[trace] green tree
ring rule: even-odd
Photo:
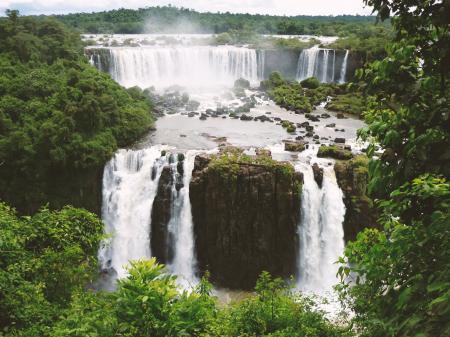
[[[340,327],[334,326],[325,318],[323,312],[314,308],[315,301],[292,291],[291,287],[285,281],[271,277],[267,272],[263,272],[260,276],[255,287],[256,295],[243,300],[231,306],[222,313],[218,335],[234,337],[267,336],[287,337],[340,336],[349,336],[344,324]]]
[[[97,70],[88,63],[82,52],[81,38],[54,19],[22,17],[16,15],[0,21],[0,121],[0,198],[15,206],[21,212],[32,213],[48,201],[52,208],[59,208],[69,203],[89,208],[93,211],[98,211],[98,201],[86,184],[97,178],[105,163],[120,146],[126,146],[139,139],[153,124],[150,103],[140,90],[132,89],[127,91],[111,79],[108,75]]]
[[[67,207],[58,212],[52,212],[45,208],[31,217],[18,218],[13,209],[0,202],[0,330],[12,332],[29,331],[30,335],[42,336],[48,332],[48,328],[59,315],[59,311],[67,306],[73,293],[93,280],[97,271],[96,255],[103,230],[103,224],[95,215],[83,210]]]
[[[360,132],[363,138],[376,142],[369,147],[368,154],[372,157],[378,144],[382,149],[369,163],[371,193],[379,198],[379,204],[382,215],[379,221],[384,227],[382,231],[371,229],[360,233],[356,241],[347,246],[340,271],[343,280],[340,290],[344,300],[355,313],[354,322],[360,336],[450,336],[449,318],[450,314],[450,259],[448,255],[450,244],[448,237],[450,220],[449,176],[450,160],[448,66],[449,49],[448,44],[448,23],[444,16],[448,11],[448,2],[435,1],[367,0],[367,4],[374,6],[382,20],[393,14],[393,24],[396,34],[396,41],[388,47],[388,58],[372,63],[358,74],[367,83],[366,89],[373,97],[365,115],[369,126]]]

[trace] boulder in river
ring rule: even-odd
[[[301,152],[305,150],[305,142],[304,142],[300,140],[293,141],[291,140],[285,140],[284,143],[284,150],[286,151],[297,152]]]
[[[342,160],[347,160],[353,158],[353,155],[351,151],[347,150],[342,147],[336,145],[328,146],[323,145],[319,148],[317,156],[323,158],[330,158]]]
[[[253,117],[249,116],[245,114],[243,114],[242,116],[241,114],[240,120],[245,121],[249,121],[253,120]]]

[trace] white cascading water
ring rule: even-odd
[[[171,218],[167,228],[173,239],[174,258],[168,266],[172,273],[178,276],[178,283],[185,288],[195,285],[198,281],[195,275],[196,261],[194,251],[193,224],[189,194],[189,187],[197,151],[188,151],[183,162],[183,187],[176,192],[175,184],[177,172],[177,160],[169,164],[169,155],[161,157],[161,147],[154,146],[143,150],[119,150],[105,167],[103,182],[103,196],[102,217],[105,224],[105,233],[111,236],[102,244],[99,254],[102,269],[107,270],[113,269],[117,274],[118,279],[127,276],[126,267],[130,261],[152,257],[150,244],[151,230],[151,214],[153,203],[157,193],[159,180],[164,166],[171,165],[174,176],[174,182],[172,188],[172,203]]]
[[[258,79],[262,80],[265,79],[265,57],[266,53],[265,50],[259,50],[257,53],[257,57],[258,75]]]
[[[345,83],[346,79],[347,64],[348,62],[349,50],[346,50],[346,52],[344,58],[343,63],[340,74],[340,78],[339,83]]]
[[[337,55],[335,50],[331,49],[325,49],[315,46],[308,49],[304,49],[300,54],[297,66],[297,80],[301,81],[307,78],[316,77],[319,81],[328,83],[335,82],[336,62]],[[342,83],[345,81],[345,76],[347,65],[348,51],[346,51],[340,70],[340,77],[339,82]]]
[[[313,47],[308,49],[302,50],[299,57],[297,69],[297,79],[300,81],[314,76],[317,77],[318,67],[317,59],[319,55],[320,49],[316,47]]]
[[[197,279],[195,275],[196,265],[196,260],[194,254],[193,219],[192,218],[191,205],[189,195],[189,187],[194,166],[195,155],[199,152],[193,151],[188,151],[185,156],[183,166],[184,170],[183,183],[183,187],[178,192],[174,191],[173,210],[169,226],[169,230],[171,230],[174,238],[174,259],[169,267],[174,274],[178,275],[178,283],[185,288],[187,288],[197,283]]]
[[[296,167],[304,176],[304,183],[302,191],[301,210],[301,220],[299,226],[299,270],[298,287],[305,292],[323,293],[332,290],[332,286],[337,283],[336,275],[338,267],[335,263],[342,254],[344,249],[344,236],[342,224],[344,220],[345,210],[342,191],[337,184],[333,166],[327,166],[323,167],[324,172],[322,189],[317,185],[310,164],[300,163]]]
[[[120,279],[127,275],[126,268],[130,260],[136,260],[150,257],[150,221],[152,205],[157,192],[158,183],[163,167],[167,162],[166,158],[161,156],[161,149],[156,146],[141,150],[119,150],[111,160],[105,165],[103,180],[103,193],[102,218],[105,224],[105,233],[110,236],[102,245],[99,251],[99,259],[103,270],[114,269]]]
[[[228,85],[232,86],[234,81],[239,78],[244,78],[255,84],[258,80],[258,66],[256,50],[247,48],[231,46],[199,46],[191,47],[181,46],[167,47],[119,47],[110,49],[111,61],[110,73],[115,80],[126,87],[138,86],[144,89],[151,86],[166,87],[174,84],[191,87],[207,87],[213,85]]]

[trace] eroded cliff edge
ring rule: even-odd
[[[281,277],[295,276],[298,245],[297,231],[300,213],[300,203],[302,180],[301,174],[296,172],[291,164],[286,162],[278,162],[271,159],[269,154],[263,151],[253,156],[245,155],[239,148],[226,148],[216,155],[201,154],[196,157],[190,188],[190,196],[194,226],[196,253],[200,272],[209,271],[214,284],[225,287],[251,289],[254,285],[259,274],[264,270]]]

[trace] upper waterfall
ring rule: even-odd
[[[347,50],[344,57],[338,57],[336,49],[329,49],[319,48],[316,46],[311,48],[303,50],[300,54],[297,67],[297,80],[300,81],[310,77],[316,77],[319,81],[328,83],[335,82],[343,83],[345,80],[348,56],[349,52]]]
[[[258,73],[262,73],[258,66],[258,59],[256,50],[242,47],[228,46],[159,46],[157,47],[120,47],[110,48],[110,73],[115,80],[126,87],[138,86],[144,89],[151,86],[160,87],[166,87],[175,84],[190,87],[208,87],[214,85],[232,85],[237,78],[244,78],[255,84],[258,82]]]

